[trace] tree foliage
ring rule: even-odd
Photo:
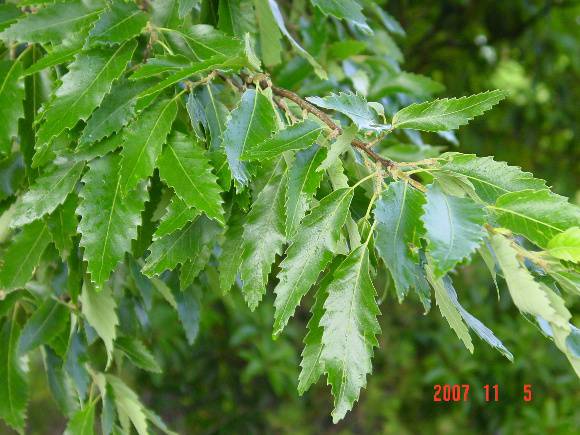
[[[190,344],[199,330],[200,293],[240,290],[250,310],[256,309],[270,288],[275,296],[272,335],[281,335],[307,295],[316,293],[304,343],[298,389],[301,395],[324,374],[334,397],[333,421],[341,420],[358,399],[370,373],[380,331],[377,317],[392,308],[381,304],[373,282],[391,275],[399,302],[415,296],[429,312],[433,298],[443,317],[472,354],[475,347],[469,329],[509,359],[515,357],[492,331],[462,307],[452,281],[453,272],[484,251],[494,280],[498,272],[506,281],[514,305],[529,319],[539,324],[580,375],[576,330],[564,301],[579,294],[580,209],[531,174],[488,157],[439,151],[422,143],[432,132],[453,142],[453,131],[501,103],[507,92],[498,89],[458,98],[434,98],[444,88],[430,78],[402,71],[402,54],[392,36],[405,34],[400,25],[374,2],[312,0],[295,6],[273,0],[124,2],[120,0],[41,2],[37,7],[2,5],[0,84],[0,151],[3,161],[22,160],[23,177],[13,177],[0,205],[2,227],[0,370],[0,417],[17,431],[24,431],[28,388],[20,357],[40,347],[51,368],[51,390],[67,417],[69,433],[92,433],[99,414],[102,432],[168,430],[120,375],[124,362],[153,373],[165,370],[147,346],[146,317],[162,303],[175,310]],[[295,31],[294,17],[306,15],[320,32]]]

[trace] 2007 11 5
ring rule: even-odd
[[[470,388],[469,384],[452,384],[454,385],[446,384],[435,384],[434,387],[434,394],[433,398],[434,402],[452,402],[467,401]]]

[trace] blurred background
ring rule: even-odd
[[[513,364],[476,338],[475,355],[470,355],[435,309],[426,315],[415,300],[399,305],[390,289],[377,289],[383,299],[380,344],[374,358],[374,369],[358,404],[339,425],[333,425],[329,416],[332,406],[329,389],[322,380],[301,398],[296,391],[301,348],[309,312],[304,308],[294,319],[284,335],[274,342],[271,338],[272,300],[268,298],[255,313],[250,313],[236,289],[226,297],[203,291],[203,281],[198,292],[203,302],[197,339],[190,347],[171,307],[159,304],[151,315],[149,349],[153,349],[165,371],[162,376],[127,370],[126,377],[138,386],[143,401],[161,415],[174,430],[188,434],[411,434],[422,433],[571,434],[580,432],[580,390],[578,380],[564,357],[538,330],[521,316],[513,306],[504,285],[500,282],[500,301],[484,265],[477,260],[454,276],[464,307],[490,327],[516,357]],[[406,36],[394,36],[405,60],[405,70],[426,75],[445,85],[444,96],[461,96],[497,87],[510,90],[510,99],[458,132],[459,151],[493,156],[548,180],[556,192],[580,202],[580,147],[577,142],[580,117],[580,5],[578,1],[485,1],[453,0],[424,2],[392,0],[382,5],[405,28]],[[31,433],[58,433],[64,424],[50,398],[44,372],[35,370],[29,418]],[[471,388],[468,403],[433,403],[434,384],[469,384]],[[499,385],[499,402],[484,402],[485,385]],[[533,401],[524,402],[523,384],[532,384]],[[211,267],[204,279],[213,280]],[[578,314],[578,302],[569,309]],[[191,306],[194,314],[199,306]]]

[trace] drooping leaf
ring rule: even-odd
[[[255,32],[257,26],[253,0],[228,0],[228,1],[219,1],[218,18],[219,18],[218,25],[219,29],[227,33],[238,37],[242,37],[247,33],[251,33]]]
[[[87,262],[87,270],[91,277],[91,281],[98,287],[102,286],[108,279],[111,273],[131,248],[131,241],[137,238],[137,229],[141,221],[141,213],[144,207],[147,192],[145,186],[141,185],[123,200],[121,193],[121,179],[119,175],[119,155],[107,155],[91,162],[89,166],[89,170],[82,179],[84,185],[79,194],[81,201],[76,212],[82,217],[78,227],[81,237],[80,244],[84,249],[84,258]]]
[[[546,188],[545,180],[534,178],[532,174],[527,172],[523,172],[519,167],[511,166],[504,162],[497,162],[491,157],[477,157],[473,154],[468,155],[456,153],[449,153],[444,155],[449,157],[449,161],[443,165],[442,169],[446,171],[466,177],[472,184],[476,192],[481,199],[489,203],[494,204],[498,197],[506,193],[519,191],[528,189],[541,190]]]
[[[162,370],[155,358],[142,342],[135,338],[122,336],[124,337],[118,337],[115,341],[115,348],[121,350],[134,365],[144,370],[156,373],[161,373]]]
[[[113,44],[122,43],[138,35],[145,26],[148,18],[146,14],[138,8],[135,4],[127,3],[121,0],[111,2],[110,8],[101,14],[91,30],[88,39],[89,44]]]
[[[207,92],[207,96],[204,110],[207,120],[210,136],[210,150],[217,150],[221,146],[228,118],[230,112],[224,104],[216,98],[214,94],[215,92],[209,84],[206,88]]]
[[[376,292],[370,277],[369,268],[368,244],[364,243],[350,253],[333,274],[333,278],[327,289],[328,295],[324,304],[324,313],[319,323],[323,329],[322,340],[322,358],[334,398],[333,423],[341,420],[358,399],[361,390],[366,384],[366,377],[372,370],[371,360],[374,347],[378,346],[376,335],[381,331],[377,318],[380,313],[376,300]]]
[[[96,290],[92,285],[84,283],[80,298],[82,313],[88,322],[94,329],[103,341],[108,355],[108,361],[111,361],[114,348],[113,342],[116,338],[116,328],[119,324],[119,320],[116,311],[117,305],[111,290],[108,286],[103,286],[100,290]]]
[[[446,87],[428,77],[416,74],[406,72],[402,72],[397,74],[380,76],[377,82],[373,84],[371,94],[377,99],[390,95],[398,93],[406,93],[418,96],[429,96],[443,91]]]
[[[12,144],[12,138],[16,137],[18,130],[18,120],[24,117],[23,103],[25,96],[23,83],[18,80],[22,72],[22,63],[18,60],[12,62],[2,60],[0,63],[0,121],[0,155],[10,153]]]
[[[333,94],[333,93],[328,96],[323,98],[319,97],[306,97],[309,102],[319,107],[340,112],[352,120],[360,130],[380,130],[386,128],[381,122],[375,110],[371,108],[364,97],[358,94],[346,93]]]
[[[293,150],[301,150],[309,147],[317,140],[324,128],[323,126],[312,120],[308,119],[304,121],[293,125],[275,134],[271,137],[259,143],[248,144],[241,155],[241,159],[246,160],[267,160],[278,156],[286,151]]]
[[[286,200],[285,204],[286,212],[286,233],[288,237],[292,237],[298,229],[300,223],[310,208],[312,200],[323,178],[323,173],[317,171],[317,169],[325,157],[325,149],[314,145],[309,149],[296,153],[293,163],[291,164],[288,176],[288,188],[286,192]]]
[[[36,13],[27,15],[23,17],[6,29],[0,35],[0,39],[7,40],[13,40],[32,43],[58,43],[68,36],[81,30],[96,20],[101,11],[104,6],[103,2],[99,0],[83,1],[79,0],[76,0],[64,3],[54,3],[42,8]]]
[[[395,114],[392,121],[392,128],[406,128],[427,131],[441,131],[452,130],[466,124],[472,119],[490,109],[506,97],[506,92],[501,90],[493,90],[469,96],[458,98],[436,100],[422,103],[413,104],[402,109]]]
[[[276,256],[282,254],[282,248],[286,240],[284,222],[284,193],[286,185],[286,176],[284,171],[284,175],[277,173],[273,174],[269,181],[256,198],[244,224],[242,261],[240,272],[243,284],[242,292],[247,303],[252,311],[257,307],[266,291],[266,286],[271,268]]]
[[[17,227],[30,223],[52,212],[60,205],[64,202],[68,195],[74,188],[85,166],[84,162],[76,162],[72,161],[59,165],[53,165],[49,167],[43,175],[36,179],[34,183],[17,204],[14,216],[11,225]]]
[[[135,114],[136,95],[140,93],[147,85],[146,81],[140,82],[136,84],[129,84],[125,79],[114,84],[110,92],[103,100],[101,105],[92,114],[87,123],[79,140],[79,148],[86,144],[100,141],[114,133],[119,132],[131,119]]]
[[[19,351],[22,355],[43,344],[47,343],[61,332],[67,326],[69,312],[67,308],[62,304],[49,297],[40,305],[28,320],[22,330],[19,343]]]
[[[327,288],[333,278],[333,273],[336,268],[331,266],[329,270],[320,284],[315,297],[315,301],[311,309],[311,316],[307,325],[308,332],[304,338],[304,348],[302,352],[301,369],[298,380],[298,392],[301,396],[315,383],[324,372],[324,361],[321,357],[323,348],[322,343],[323,327],[319,324],[324,312],[323,307],[327,297]]]
[[[485,326],[484,324],[471,314],[459,303],[457,294],[448,275],[442,278],[443,285],[451,302],[458,310],[462,318],[470,329],[471,329],[483,340],[496,349],[509,360],[513,362],[513,356],[509,350],[504,345],[493,333],[490,329]]]
[[[4,320],[0,333],[0,417],[9,425],[15,429],[23,432],[25,423],[26,407],[28,399],[28,381],[20,365],[19,356],[17,351],[20,333],[20,328],[16,320],[14,318]]]
[[[137,186],[139,182],[153,174],[157,159],[165,142],[177,113],[177,105],[176,98],[159,100],[151,107],[145,110],[132,124],[127,127],[127,132],[124,136],[120,174],[120,190],[124,197]]]
[[[130,425],[131,423],[139,435],[148,435],[148,425],[144,407],[137,396],[134,391],[129,388],[120,378],[112,375],[106,375],[107,381],[112,388],[114,393],[115,403],[123,429],[125,433],[130,433],[131,429]]]
[[[427,284],[419,264],[418,256],[412,252],[420,247],[419,238],[424,231],[421,219],[423,207],[425,203],[424,195],[404,181],[399,181],[388,185],[388,189],[383,192],[376,205],[374,215],[377,223],[375,237],[375,245],[381,257],[390,271],[398,297],[400,301],[405,297],[411,287],[418,289],[423,287]]]
[[[336,190],[322,199],[319,205],[305,218],[286,253],[286,257],[280,266],[282,270],[278,275],[280,281],[275,289],[276,297],[275,302],[274,335],[278,335],[292,316],[301,299],[315,282],[319,274],[331,260],[334,254],[339,248],[340,231],[345,222],[353,195],[353,191],[350,187]]]
[[[254,4],[256,12],[256,18],[258,26],[260,39],[261,56],[266,66],[271,67],[279,64],[281,61],[282,46],[281,41],[281,34],[274,18],[267,0],[254,0]]]
[[[187,341],[191,345],[194,343],[198,335],[199,331],[201,305],[199,299],[197,290],[195,286],[191,286],[182,290],[176,291],[174,293],[178,315],[186,336]]]
[[[94,422],[96,402],[92,402],[87,404],[84,408],[79,409],[71,418],[68,423],[64,435],[94,435]]]
[[[244,248],[243,239],[244,228],[243,224],[245,220],[241,211],[235,210],[228,221],[224,238],[225,240],[222,246],[221,254],[219,258],[219,264],[218,269],[221,292],[225,293],[229,291],[234,283],[240,266],[242,261],[242,256]]]
[[[457,306],[453,302],[444,284],[443,279],[436,277],[432,268],[431,265],[426,265],[426,276],[434,291],[436,303],[442,315],[459,338],[463,343],[470,353],[474,353],[474,348],[468,328],[464,322]]]
[[[223,145],[225,149],[229,165],[233,176],[240,185],[247,185],[250,176],[246,164],[239,160],[245,149],[255,146],[269,137],[276,127],[276,115],[271,103],[263,93],[249,88],[242,96],[239,106],[232,112],[226,128],[223,134]]]
[[[63,367],[63,360],[54,352],[52,348],[48,346],[43,346],[43,361],[46,372],[48,384],[51,394],[62,413],[67,416],[72,415],[78,407],[77,398],[73,389],[72,384]]]
[[[65,202],[56,209],[52,214],[48,216],[47,221],[48,227],[52,241],[63,259],[67,258],[73,247],[73,237],[77,235],[78,219],[76,214],[76,210],[78,206],[78,198],[76,194],[69,194]]]
[[[491,243],[497,260],[507,284],[511,296],[514,303],[518,308],[522,312],[540,316],[547,321],[562,324],[550,302],[549,297],[537,281],[535,281],[531,273],[520,262],[517,257],[517,251],[512,247],[511,243],[508,239],[501,235],[496,234],[491,237]]]
[[[179,264],[183,264],[204,246],[216,241],[215,238],[220,232],[220,226],[202,215],[197,219],[182,229],[160,238],[156,240],[151,244],[150,249],[151,253],[147,258],[142,272],[148,276],[161,274],[163,271],[173,269]]]
[[[84,338],[78,330],[74,330],[70,336],[69,345],[66,356],[65,364],[65,368],[72,381],[80,399],[84,400],[88,392],[90,381],[90,376],[84,364],[88,361],[87,350],[87,346],[84,340]]]
[[[485,233],[483,226],[485,222],[485,216],[483,208],[467,197],[459,197],[448,195],[436,184],[432,184],[427,187],[426,197],[427,201],[423,208],[424,212],[422,218],[425,228],[425,237],[428,242],[427,251],[432,258],[436,277],[440,277],[455,267],[455,265],[472,254],[476,250],[483,240]]]
[[[222,200],[220,194],[221,190],[216,178],[211,171],[211,166],[203,150],[195,143],[193,139],[177,132],[170,138],[161,155],[157,164],[160,176],[167,184],[173,188],[176,195],[186,203],[188,207],[193,207],[204,212],[209,217],[222,224],[224,223],[223,217]]]
[[[112,83],[122,74],[131,58],[136,47],[135,41],[124,43],[114,48],[99,48],[86,51],[77,55],[74,62],[69,65],[69,71],[62,79],[62,84],[56,92],[55,98],[49,105],[43,115],[43,122],[37,133],[37,145],[41,146],[51,142],[56,137],[66,130],[75,126],[79,120],[86,121],[95,108],[100,105],[106,94],[110,91]]]
[[[158,227],[154,234],[153,238],[157,239],[181,229],[188,223],[194,221],[199,216],[201,212],[195,208],[188,207],[183,200],[179,199],[177,196],[173,196],[164,214],[161,219]]]
[[[548,252],[555,257],[567,261],[580,262],[580,227],[573,227],[553,237],[547,244]]]
[[[13,238],[12,242],[3,253],[2,263],[0,269],[0,287],[7,290],[22,287],[29,281],[33,274],[35,269],[39,262],[43,252],[50,242],[50,237],[48,228],[45,222],[40,219],[23,227],[19,233]]]
[[[517,192],[507,193],[498,198],[496,205],[491,208],[496,213],[499,224],[525,237],[542,248],[546,248],[552,238],[572,227],[580,226],[580,207],[569,203],[566,198],[552,193],[548,190],[525,190]]]
[[[372,31],[366,22],[366,20],[362,12],[362,6],[355,0],[311,0],[313,4],[319,8],[326,15],[331,15],[339,19],[344,19],[353,23],[367,33],[372,33]]]
[[[269,5],[274,19],[280,30],[289,41],[297,52],[311,64],[316,74],[321,79],[325,81],[328,77],[327,73],[311,54],[306,51],[292,36],[285,25],[284,18],[276,1],[274,0],[268,0]]]

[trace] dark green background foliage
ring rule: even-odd
[[[184,433],[188,434],[287,433],[297,434],[533,433],[573,434],[580,428],[579,354],[578,312],[580,245],[578,114],[580,63],[580,6],[574,1],[512,1],[222,0],[62,1],[22,0],[0,4],[0,402],[0,432],[53,433]],[[434,384],[470,384],[468,402],[433,403]],[[483,385],[499,384],[499,403],[485,402]],[[524,384],[532,384],[533,401],[524,402]]]

